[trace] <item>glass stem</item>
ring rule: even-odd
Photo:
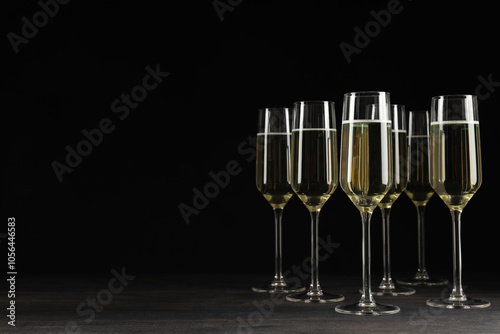
[[[425,259],[425,205],[416,206],[418,215],[418,270],[415,276],[416,279],[420,279],[425,280],[429,279],[429,276],[426,270]]]
[[[381,208],[382,220],[383,245],[383,270],[384,272],[382,281],[379,288],[386,289],[393,289],[396,287],[392,281],[391,274],[390,251],[390,214],[391,210],[390,206],[385,208]]]
[[[362,224],[362,259],[363,273],[362,277],[363,281],[363,286],[362,295],[358,305],[365,307],[375,306],[375,302],[372,296],[371,291],[371,274],[370,241],[370,224],[372,213],[370,212],[361,212]]]
[[[282,220],[283,208],[274,208],[275,224],[275,274],[274,278],[273,285],[278,286],[282,286],[286,285],[283,277],[282,270]]]
[[[309,289],[308,294],[313,295],[323,295],[322,290],[320,286],[318,277],[319,259],[318,235],[319,223],[319,219],[320,209],[315,211],[311,211],[311,284]]]
[[[466,296],[462,288],[462,269],[461,246],[461,210],[451,210],[452,221],[453,227],[453,289],[450,295],[449,299],[453,301],[463,301],[467,300]]]

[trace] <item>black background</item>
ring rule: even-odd
[[[392,103],[406,104],[407,110],[429,109],[431,96],[456,93],[475,94],[481,83],[479,76],[500,82],[497,9],[491,2],[477,0],[473,3],[401,1],[402,9],[348,64],[339,46],[342,41],[354,45],[355,27],[363,29],[373,18],[369,11],[386,9],[388,1],[336,1],[258,2],[244,0],[220,19],[211,1],[72,1],[59,7],[59,12],[15,53],[6,35],[10,32],[21,34],[23,15],[30,19],[41,7],[34,1],[3,1],[1,93],[0,97],[4,175],[2,207],[4,224],[0,231],[6,230],[8,217],[15,216],[18,273],[96,273],[126,266],[129,273],[219,272],[273,272],[274,233],[272,209],[255,187],[255,162],[251,157],[251,137],[256,134],[256,108],[268,106],[291,106],[295,100],[334,100],[339,120],[344,92],[366,90],[390,91]],[[479,92],[490,95],[479,102],[483,159],[483,185],[463,212],[463,259],[465,272],[497,271],[495,196],[500,186],[496,173],[499,92],[482,87]],[[321,272],[361,273],[361,226],[358,211],[339,187],[321,212],[320,236],[341,244],[320,267]],[[417,236],[416,209],[404,194],[392,209],[393,271],[413,274],[417,267]],[[445,204],[435,195],[427,205],[427,258],[429,271],[451,272],[451,218]],[[294,196],[284,212],[284,269],[301,264],[310,253],[310,223],[307,209]],[[64,163],[67,144],[74,149],[84,137],[81,131],[95,129],[103,118],[111,119],[115,127],[71,173],[65,173],[60,183],[51,165],[55,161]],[[197,214],[190,215],[188,225],[179,211],[180,203],[193,206],[194,188],[201,190],[212,180],[209,173],[222,171],[234,159],[242,170]],[[170,73],[123,121],[109,108],[112,102],[142,83],[146,66]],[[372,220],[372,272],[381,272],[380,214],[377,209]]]

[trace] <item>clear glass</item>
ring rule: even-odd
[[[284,293],[304,291],[305,287],[291,286],[284,280],[282,269],[282,215],[284,207],[292,196],[293,192],[290,186],[290,153],[291,123],[290,112],[288,108],[266,108],[258,110],[258,130],[256,142],[256,186],[270,204],[274,211],[275,219],[275,273],[274,278],[270,284],[259,287],[253,287],[252,290],[256,292],[279,293]]]
[[[356,92],[345,94],[343,108],[341,154],[340,167],[341,175],[340,179],[341,187],[360,212],[362,221],[362,259],[363,269],[362,278],[363,282],[361,298],[357,304],[339,305],[334,309],[340,313],[358,315],[385,315],[399,313],[399,306],[376,303],[371,292],[370,261],[370,221],[373,211],[391,188],[393,181],[392,141],[392,131],[389,93],[383,92]]]
[[[285,299],[295,302],[316,303],[337,302],[344,299],[343,295],[324,292],[320,286],[318,277],[319,259],[318,231],[320,210],[338,185],[338,168],[337,137],[334,102],[325,101],[304,101],[294,103],[294,110],[292,128],[292,136],[291,155],[292,159],[291,170],[291,184],[292,188],[310,212],[311,218],[311,283],[307,292],[294,295],[288,295]]]
[[[414,276],[406,279],[398,279],[397,283],[404,285],[416,286],[421,285],[433,286],[444,285],[448,283],[448,279],[436,278],[431,278],[428,273],[426,267],[425,236],[425,209],[428,202],[434,193],[429,180],[429,115],[428,111],[409,111],[409,132],[408,136],[409,144],[409,181],[405,191],[408,196],[416,207],[417,211],[418,243],[418,270]]]
[[[461,231],[461,217],[462,211],[472,197],[480,187],[482,182],[482,169],[478,112],[476,95],[449,95],[433,97],[431,106],[430,143],[431,152],[430,157],[430,178],[431,186],[449,208],[452,216],[453,252],[453,290],[448,298],[437,298],[427,300],[428,306],[452,309],[463,309],[484,308],[490,306],[490,301],[469,298],[465,294],[462,287]]]
[[[393,171],[393,185],[385,196],[378,205],[380,209],[382,217],[383,262],[383,279],[377,288],[372,289],[372,294],[380,296],[385,295],[397,296],[400,295],[410,295],[415,293],[415,289],[406,287],[397,287],[392,280],[391,273],[390,244],[390,214],[393,203],[398,199],[401,193],[405,190],[408,183],[409,176],[408,159],[409,159],[407,133],[407,122],[405,109],[404,105],[393,104],[391,107],[392,125]]]

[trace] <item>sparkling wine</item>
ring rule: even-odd
[[[310,211],[316,211],[321,209],[324,204],[335,190],[338,183],[337,139],[337,134],[336,130],[330,129],[319,129],[310,128],[292,131],[292,188],[301,200]]]
[[[289,146],[290,134],[284,133],[261,133],[257,135],[256,146],[256,186],[273,208],[283,208],[292,196],[293,192],[290,186],[289,179],[290,175]]]
[[[409,137],[410,156],[409,161],[410,161],[409,166],[410,172],[409,181],[405,191],[409,197],[416,206],[425,206],[434,193],[434,191],[430,184],[429,175],[429,158],[428,154],[429,150],[429,137],[426,135],[414,135]]]
[[[393,176],[394,174],[393,184],[383,199],[379,202],[379,207],[384,208],[390,208],[394,202],[405,189],[408,183],[409,176],[408,169],[408,151],[407,130],[392,130],[393,150]]]
[[[481,185],[482,180],[479,123],[476,121],[442,121],[440,122],[432,122],[430,126],[431,152],[431,165],[430,182],[435,191],[442,199],[449,208],[453,210],[462,210]]]
[[[342,130],[341,185],[344,191],[358,209],[362,212],[371,212],[387,193],[393,183],[392,152],[391,123],[386,121],[360,120],[354,121],[344,122]]]

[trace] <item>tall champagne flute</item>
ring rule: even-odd
[[[448,298],[437,298],[428,300],[427,305],[435,307],[454,309],[461,309],[484,308],[490,306],[490,302],[483,300],[473,299],[466,296],[462,287],[461,232],[461,212],[482,184],[482,169],[478,112],[476,95],[449,95],[432,97],[430,132],[430,179],[431,185],[450,210],[452,218],[453,244],[453,290]]]
[[[324,292],[320,286],[318,276],[319,254],[318,235],[320,210],[337,187],[338,181],[337,134],[336,128],[334,103],[326,101],[303,101],[294,103],[294,111],[292,129],[292,144],[291,148],[292,164],[292,170],[291,184],[294,191],[310,212],[311,218],[311,285],[306,293],[286,296],[288,301],[311,303],[317,303],[336,302],[344,299],[343,295]]]
[[[358,303],[345,305],[339,305],[334,309],[339,313],[359,315],[381,315],[394,314],[400,311],[398,306],[376,303],[371,292],[370,261],[370,221],[373,211],[391,188],[393,181],[392,145],[391,130],[390,99],[388,92],[355,92],[345,94],[343,108],[341,154],[340,168],[341,172],[341,187],[360,212],[362,221],[362,249],[363,277],[362,296]]]
[[[390,214],[393,203],[398,199],[400,195],[405,189],[408,183],[409,176],[408,161],[409,156],[408,153],[407,128],[405,106],[397,104],[391,105],[392,127],[393,168],[393,185],[378,205],[380,209],[382,216],[383,252],[383,269],[384,271],[383,278],[378,288],[373,289],[372,293],[376,295],[390,295],[394,296],[401,295],[410,295],[416,292],[414,289],[405,287],[396,287],[392,279],[391,274],[390,247]]]
[[[292,287],[287,284],[283,276],[282,269],[282,214],[285,206],[293,194],[289,181],[290,179],[290,156],[291,122],[290,113],[288,108],[265,108],[258,110],[258,130],[256,142],[256,184],[258,189],[270,204],[274,211],[275,219],[275,273],[273,281],[269,284],[262,287],[253,287],[252,290],[256,292],[281,293],[304,291],[306,288]]]
[[[409,111],[409,137],[408,135],[410,155],[409,160],[409,181],[405,191],[408,196],[415,206],[417,210],[418,234],[418,269],[414,277],[396,280],[399,284],[415,286],[418,285],[426,285],[431,286],[444,285],[449,282],[445,279],[436,279],[429,277],[426,267],[425,238],[425,209],[428,202],[434,193],[429,181],[429,115],[428,111]]]

